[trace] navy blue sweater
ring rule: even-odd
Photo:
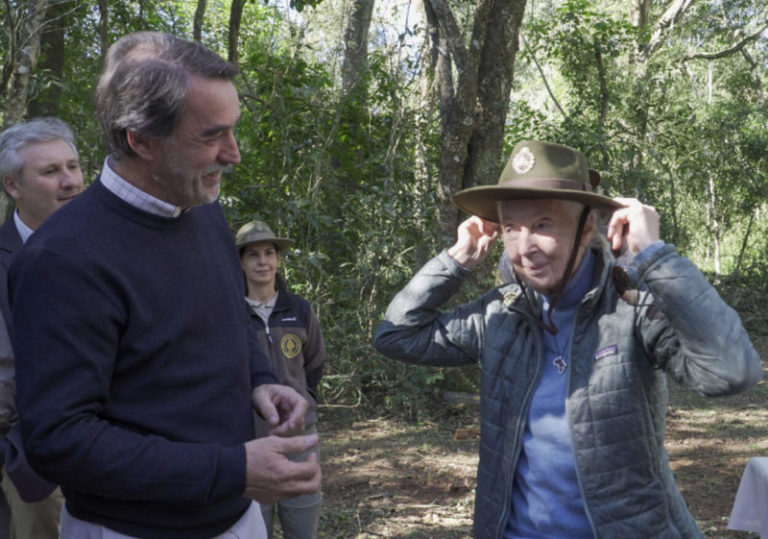
[[[250,390],[260,383],[276,383],[264,356],[254,348],[239,261],[222,209],[217,203],[196,207],[175,219],[154,216],[126,204],[96,181],[85,192],[44,222],[20,252],[10,270],[18,398],[22,432],[29,462],[43,477],[62,486],[69,512],[78,518],[97,522],[125,534],[141,537],[211,537],[231,527],[251,502],[242,497],[245,489],[245,442],[253,437]]]

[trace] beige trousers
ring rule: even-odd
[[[136,539],[114,531],[101,525],[81,520],[71,516],[63,506],[61,514],[61,539]],[[249,508],[234,526],[214,539],[266,539],[267,535],[260,509],[257,502],[252,502]]]
[[[8,502],[11,514],[10,539],[58,539],[59,518],[63,502],[63,498],[60,488],[56,488],[50,496],[38,502],[29,503],[22,500],[9,477],[4,475],[0,484]]]

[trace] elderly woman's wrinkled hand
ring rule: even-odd
[[[606,236],[613,250],[617,252],[622,250],[622,246],[628,248],[632,254],[637,254],[652,243],[660,239],[659,232],[659,216],[656,210],[651,206],[643,204],[638,200],[633,198],[613,198],[618,202],[622,203],[625,207],[615,210],[612,215],[607,227]]]
[[[500,226],[496,223],[474,216],[461,223],[458,228],[457,242],[448,250],[448,254],[459,264],[465,268],[470,269],[476,266],[484,260],[500,233]]]

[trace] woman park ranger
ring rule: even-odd
[[[288,291],[284,281],[278,273],[282,252],[294,244],[293,240],[276,236],[266,223],[256,220],[241,227],[235,237],[247,286],[246,300],[252,309],[251,314],[258,328],[259,344],[268,357],[272,368],[281,383],[290,386],[307,399],[309,406],[305,419],[305,433],[316,433],[317,411],[316,390],[322,374],[325,357],[325,347],[318,319],[308,301]],[[322,502],[322,490],[315,493],[284,500],[271,505],[262,505],[262,510],[270,539],[273,534],[274,513],[277,512],[285,539],[311,539],[316,537]],[[257,437],[268,436],[269,424],[258,416],[254,415]],[[302,454],[295,460],[303,460],[307,454]]]

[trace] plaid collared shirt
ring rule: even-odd
[[[149,194],[134,186],[115,172],[109,164],[110,156],[105,159],[100,179],[102,183],[107,189],[120,198],[133,206],[146,212],[165,217],[175,218],[182,214],[182,208],[161,200]]]

